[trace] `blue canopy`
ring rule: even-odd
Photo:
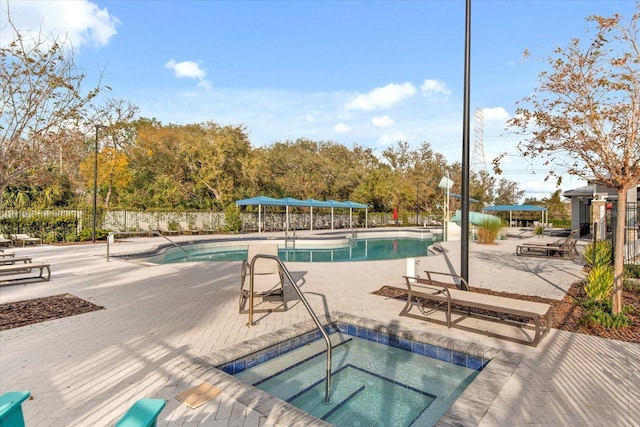
[[[252,198],[244,199],[236,201],[236,205],[276,205],[280,206],[284,204],[282,204],[279,199],[277,199],[265,196],[257,196]]]
[[[509,211],[547,211],[547,208],[541,206],[531,205],[498,205],[494,206],[484,207],[483,210],[486,211],[504,212]]]
[[[295,198],[288,197],[280,199],[275,199],[280,201],[280,205],[289,206],[309,206],[306,202]]]
[[[289,197],[278,199],[265,196],[255,196],[257,197],[239,200],[235,202],[237,206],[254,205],[258,205],[258,231],[261,232],[261,205],[278,206],[286,206],[287,228],[288,229],[288,206],[310,207],[312,216],[314,207],[323,207],[332,209],[332,229],[333,227],[333,212],[334,208],[348,208],[350,211],[350,222],[352,222],[352,209],[368,209],[368,205],[351,201],[344,201],[342,202],[333,200],[323,201],[312,199],[301,200]],[[313,223],[313,217],[311,217],[311,228]]]

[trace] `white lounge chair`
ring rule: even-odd
[[[165,221],[159,221],[158,226],[159,230],[162,234],[171,235],[177,235],[180,233],[176,230],[173,230],[169,228],[168,223]]]
[[[20,233],[16,234],[12,234],[11,236],[14,243],[21,243],[23,247],[27,244],[41,244],[43,239],[39,238],[30,236],[26,234]]]
[[[5,235],[0,234],[0,245],[2,245],[11,246],[13,242],[11,239],[8,239],[3,236]]]
[[[199,230],[190,228],[189,224],[185,221],[181,221],[180,223],[179,221],[180,232],[184,234],[188,234],[191,235],[195,234],[199,234]]]
[[[140,220],[139,225],[140,232],[146,233],[148,236],[152,236],[153,235],[153,231],[147,222],[143,222],[141,221]]]
[[[251,277],[253,277],[253,312],[259,312],[286,311],[286,304],[284,296],[283,277],[283,273],[278,262],[274,259],[260,258],[256,259],[253,268],[251,272],[251,262],[256,255],[265,255],[278,256],[278,251],[277,244],[250,244],[248,247],[248,255],[242,266],[239,311],[241,313],[247,313],[249,310],[251,295]]]
[[[208,226],[201,220],[197,220],[196,223],[197,228],[200,234],[210,234],[215,232],[215,230]]]

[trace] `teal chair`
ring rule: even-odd
[[[156,399],[144,398],[137,400],[134,404],[117,423],[115,427],[155,427],[159,413],[160,413],[166,404],[165,400],[161,399]]]
[[[5,393],[0,396],[0,427],[24,427],[25,425],[21,404],[30,397],[30,391],[11,391]]]

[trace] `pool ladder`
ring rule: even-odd
[[[249,319],[248,326],[254,325],[253,318],[253,311],[254,265],[257,259],[261,258],[270,259],[277,261],[281,269],[296,292],[298,296],[310,315],[326,344],[327,361],[326,362],[325,392],[324,403],[330,403],[331,387],[331,358],[332,349],[331,342],[325,330],[311,307],[296,283],[291,276],[284,264],[277,256],[264,254],[256,254],[250,262],[250,271],[249,310]]]
[[[110,242],[115,242],[115,237],[122,235],[142,235],[153,234],[162,237],[168,241],[172,245],[181,250],[185,252],[187,261],[190,255],[188,251],[184,248],[157,230],[152,230],[149,232],[110,232],[107,237],[106,254],[106,261],[109,262],[110,260]]]

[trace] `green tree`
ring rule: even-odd
[[[510,125],[526,137],[517,148],[523,156],[542,157],[550,169],[549,176],[555,176],[559,182],[563,172],[618,190],[618,213],[616,234],[612,307],[614,314],[622,309],[623,251],[626,214],[627,191],[640,183],[640,50],[637,39],[640,3],[636,12],[627,23],[617,13],[611,17],[591,16],[586,19],[596,25],[596,33],[585,43],[576,37],[565,47],[558,48],[549,58],[550,71],[541,72],[539,87],[520,104]]]
[[[39,34],[35,37],[25,36],[18,31],[9,17],[8,26],[13,32],[13,40],[4,40],[0,48],[0,207],[3,203],[4,190],[12,183],[37,170],[44,170],[58,162],[63,152],[67,151],[69,141],[61,135],[76,128],[84,113],[84,107],[99,92],[99,88],[92,89],[87,92],[80,88],[85,76],[75,67],[72,52],[63,40],[49,37]]]

